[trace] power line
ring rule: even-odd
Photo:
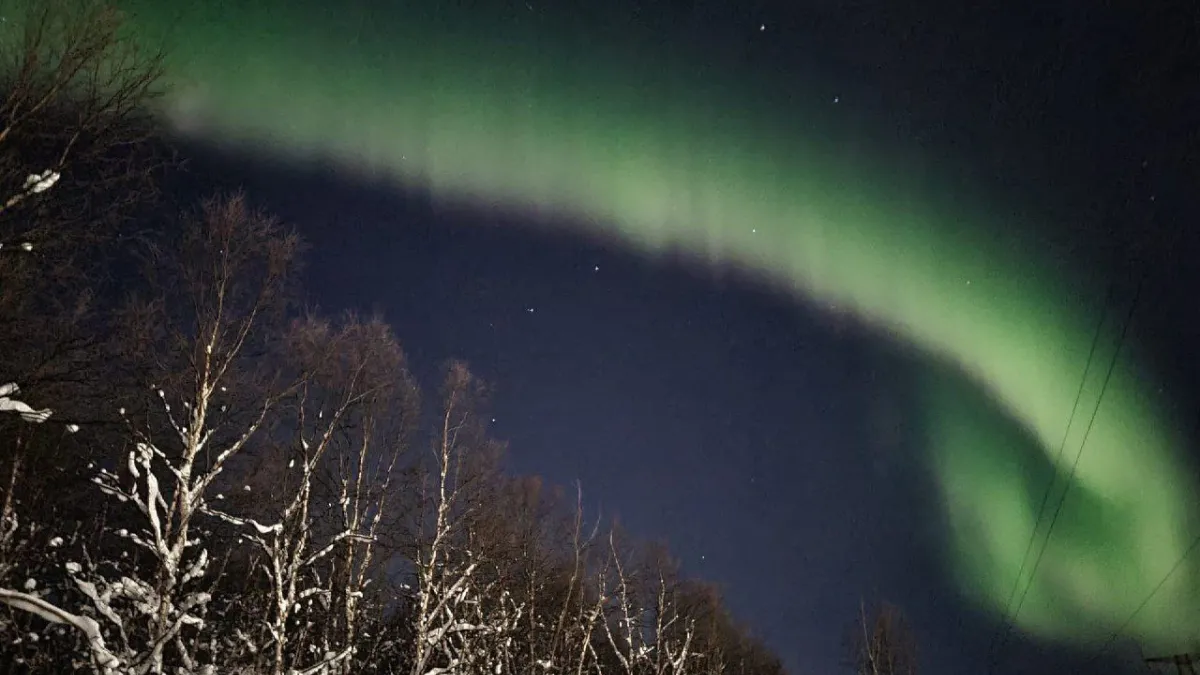
[[[1200,534],[1193,540],[1183,554],[1166,574],[1135,609],[1106,640],[1089,663],[1089,666],[1100,658],[1137,617],[1140,613],[1178,570],[1192,553],[1200,546]]]
[[[999,647],[998,642],[1004,640],[1010,627],[1010,619],[1009,614],[1035,541],[1037,533],[1051,493],[1058,476],[1058,466],[1066,446],[1073,423],[1086,386],[1109,307],[1113,299],[1116,284],[1110,280],[1092,339],[1081,381],[1054,462],[1054,472],[1046,487],[1018,570],[1004,608],[1002,624],[990,639],[986,657],[989,665],[989,672],[994,668],[996,653]]]
[[[1038,555],[1030,574],[1030,578],[1013,613],[1014,623],[1033,584],[1034,577],[1046,551],[1054,529],[1073,483],[1073,479],[1102,403],[1105,394],[1121,352],[1135,312],[1139,302],[1145,276],[1139,280],[1135,295],[1125,318],[1119,338],[1104,379],[1094,409],[1075,457],[1062,494],[1057,504]]]
[[[1200,535],[1196,535],[1184,552],[1162,579],[1154,586],[1150,592],[1134,610],[1105,641],[1089,663],[1089,666],[1101,657],[1112,645],[1171,578],[1196,549],[1200,547]],[[1197,418],[1193,431],[1193,437],[1200,429],[1200,418]]]
[[[1082,455],[1100,409],[1103,399],[1122,350],[1135,313],[1138,306],[1147,274],[1143,273],[1139,278],[1134,297],[1126,314],[1118,340],[1099,393],[1096,403],[1068,475],[1063,492],[1057,504],[1029,576],[1029,580],[1013,612],[1010,625],[1014,625],[1033,585],[1034,578],[1046,551],[1061,512],[1071,488]],[[1004,640],[999,647],[1003,648]]]

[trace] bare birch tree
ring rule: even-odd
[[[398,418],[414,404],[415,389],[406,370],[403,356],[388,327],[378,320],[364,323],[350,316],[340,329],[315,318],[295,322],[290,330],[287,351],[298,367],[299,391],[285,415],[295,426],[295,436],[278,452],[275,495],[257,500],[258,515],[235,515],[209,505],[204,511],[242,529],[242,537],[259,550],[271,597],[271,610],[263,624],[269,635],[255,647],[270,647],[267,668],[272,675],[288,672],[308,674],[349,671],[361,599],[371,578],[371,559],[397,462],[403,449],[403,437],[381,444],[374,434],[385,430],[394,404]],[[336,465],[338,505],[333,509],[333,529],[320,527],[317,477],[325,465]],[[400,427],[394,430],[402,436],[408,431]],[[313,612],[314,600],[323,611]]]
[[[4,0],[0,5],[0,120],[0,188],[7,195],[0,208],[8,228],[6,243],[30,242],[39,247],[64,246],[62,234],[48,227],[66,217],[81,217],[89,199],[104,195],[115,216],[128,216],[127,208],[146,198],[154,165],[156,129],[147,106],[159,93],[163,61],[161,50],[149,49],[127,31],[118,8],[103,0]],[[36,219],[10,220],[37,192],[24,189],[29,174],[62,177],[63,185],[53,204]]]
[[[184,633],[202,630],[209,595],[204,586],[210,559],[202,539],[194,535],[197,517],[206,509],[209,489],[230,459],[242,451],[263,423],[280,395],[266,395],[248,415],[249,422],[230,429],[224,426],[222,392],[235,380],[269,316],[283,299],[289,268],[297,246],[295,238],[281,232],[273,221],[250,211],[241,197],[206,202],[200,215],[187,221],[177,248],[154,257],[164,295],[141,307],[140,317],[150,319],[166,339],[155,343],[161,357],[157,364],[182,366],[164,373],[171,391],[155,386],[161,408],[143,423],[130,422],[131,446],[122,471],[101,470],[95,481],[104,493],[134,507],[141,518],[139,527],[115,532],[150,559],[142,576],[132,566],[67,565],[76,587],[120,642],[119,650],[101,652],[91,634],[92,625],[71,620],[78,614],[10,593],[1,598],[10,606],[81,627],[91,640],[97,668],[109,673],[119,663],[128,673],[164,673],[170,662],[178,672],[212,672],[212,665],[197,663],[194,637]],[[174,411],[170,400],[179,399],[182,411]],[[163,424],[150,423],[157,416]]]
[[[589,560],[599,527],[598,521],[588,532],[583,516],[582,491],[577,489],[574,508],[564,499],[561,490],[546,490],[541,479],[525,477],[503,480],[493,506],[487,509],[487,521],[475,524],[477,531],[486,536],[486,549],[503,587],[510,593],[507,597],[491,600],[502,607],[492,631],[506,635],[496,660],[509,672],[569,673],[579,668],[579,658],[587,653],[581,646],[586,641],[584,619],[592,608],[586,595]],[[503,625],[503,618],[518,615],[522,618],[518,625]]]
[[[894,605],[883,603],[869,613],[865,603],[860,603],[859,616],[851,636],[851,659],[858,675],[916,675],[917,669],[915,640],[904,614]]]
[[[156,96],[162,73],[162,53],[146,49],[126,31],[119,12],[103,0],[0,0],[0,161],[0,347],[7,357],[0,366],[0,379],[19,382],[35,395],[74,408],[96,387],[97,351],[103,347],[104,330],[96,330],[104,315],[95,308],[104,265],[122,225],[155,197],[159,169],[168,165],[163,144],[156,142],[156,126],[148,106]]]
[[[372,637],[362,633],[369,618],[377,624],[386,598],[378,584],[395,558],[395,550],[385,545],[384,532],[391,534],[414,504],[404,501],[403,489],[412,486],[404,482],[413,467],[409,449],[419,423],[420,399],[417,385],[407,369],[406,360],[389,327],[378,317],[366,323],[353,323],[354,330],[349,332],[349,356],[371,362],[371,393],[354,412],[350,433],[344,434],[329,464],[330,485],[336,492],[336,509],[331,516],[334,550],[329,559],[327,574],[331,580],[331,612],[322,635],[327,651],[333,644],[359,645]],[[369,586],[377,584],[373,594]]]
[[[442,405],[432,446],[433,471],[425,487],[429,514],[422,524],[429,529],[419,532],[419,543],[414,562],[418,586],[413,611],[413,654],[410,672],[414,675],[437,675],[462,669],[464,662],[478,656],[469,647],[469,635],[479,628],[466,619],[480,600],[483,586],[476,576],[484,562],[468,544],[470,539],[467,525],[482,505],[479,492],[471,493],[492,476],[492,466],[500,447],[487,438],[478,410],[485,399],[486,389],[462,363],[454,362],[448,366],[442,389]]]
[[[136,43],[113,8],[96,0],[0,0],[0,213],[0,376],[0,384],[20,383],[21,402],[36,410],[55,411],[50,424],[28,425],[17,415],[0,415],[0,471],[4,476],[0,556],[14,560],[18,544],[24,569],[51,564],[49,543],[62,537],[19,513],[21,504],[39,503],[41,525],[87,520],[90,472],[71,458],[92,456],[103,443],[92,433],[73,437],[63,431],[118,417],[112,402],[116,387],[102,306],[104,266],[120,228],[138,208],[153,201],[158,170],[169,163],[163,146],[154,141],[156,126],[146,105],[155,97],[161,74],[161,54]],[[0,584],[10,581],[0,568]]]
[[[653,598],[649,613],[652,617],[652,643],[648,656],[650,671],[655,675],[683,675],[697,672],[694,664],[700,656],[696,645],[697,618],[693,616],[684,602],[678,562],[671,559],[665,547],[656,547],[649,556],[647,575],[650,587],[649,593]]]

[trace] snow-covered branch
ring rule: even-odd
[[[32,423],[43,423],[53,414],[50,409],[35,410],[28,403],[12,398],[20,393],[20,389],[16,383],[0,384],[0,412],[13,412],[20,416],[24,421]]]
[[[70,625],[84,635],[89,645],[93,663],[99,673],[110,675],[117,672],[120,662],[107,648],[98,623],[90,617],[70,613],[32,594],[14,590],[0,588],[0,602],[19,610],[31,613],[48,622]]]

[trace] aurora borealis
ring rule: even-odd
[[[737,266],[830,311],[848,312],[921,352],[931,365],[922,392],[930,465],[942,489],[948,533],[946,557],[965,593],[996,615],[1004,610],[1046,482],[1057,464],[1057,498],[1084,436],[1121,329],[1122,306],[1110,307],[1074,420],[1067,430],[1105,290],[1043,250],[1029,223],[1006,223],[1004,205],[944,190],[938,168],[912,171],[886,150],[849,156],[823,130],[836,122],[828,105],[782,107],[788,92],[765,95],[758,84],[681,48],[656,47],[648,36],[627,38],[641,46],[616,50],[605,29],[595,38],[536,13],[481,18],[462,9],[404,8],[374,16],[357,3],[319,13],[265,0],[246,10],[234,2],[205,2],[194,8],[165,10],[151,2],[128,2],[135,30],[170,43],[171,91],[163,111],[180,129],[204,139],[264,149],[290,160],[323,161],[431,191],[440,201],[477,203],[589,225],[583,235],[620,241],[647,254],[679,250],[702,262]],[[1115,631],[1183,554],[1194,534],[1193,484],[1182,452],[1186,439],[1132,338],[1123,348],[1084,447],[1065,506],[1016,624],[1025,632],[1055,640],[1094,644]],[[1191,638],[1200,618],[1181,603],[1153,602],[1125,630],[1145,644],[1168,648]],[[1160,593],[1161,600],[1196,590],[1200,570],[1191,559]]]

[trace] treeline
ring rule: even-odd
[[[295,234],[238,195],[218,196],[165,220],[157,185],[176,166],[148,111],[161,81],[161,59],[124,34],[118,13],[92,0],[38,0],[0,27],[0,228],[0,671],[9,673],[484,674],[781,674],[780,662],[731,618],[714,586],[684,578],[665,548],[632,540],[615,525],[585,518],[582,496],[503,471],[504,447],[486,433],[487,388],[461,363],[448,364],[438,387],[423,395],[390,328],[379,319],[304,311],[298,275],[304,245]]]

